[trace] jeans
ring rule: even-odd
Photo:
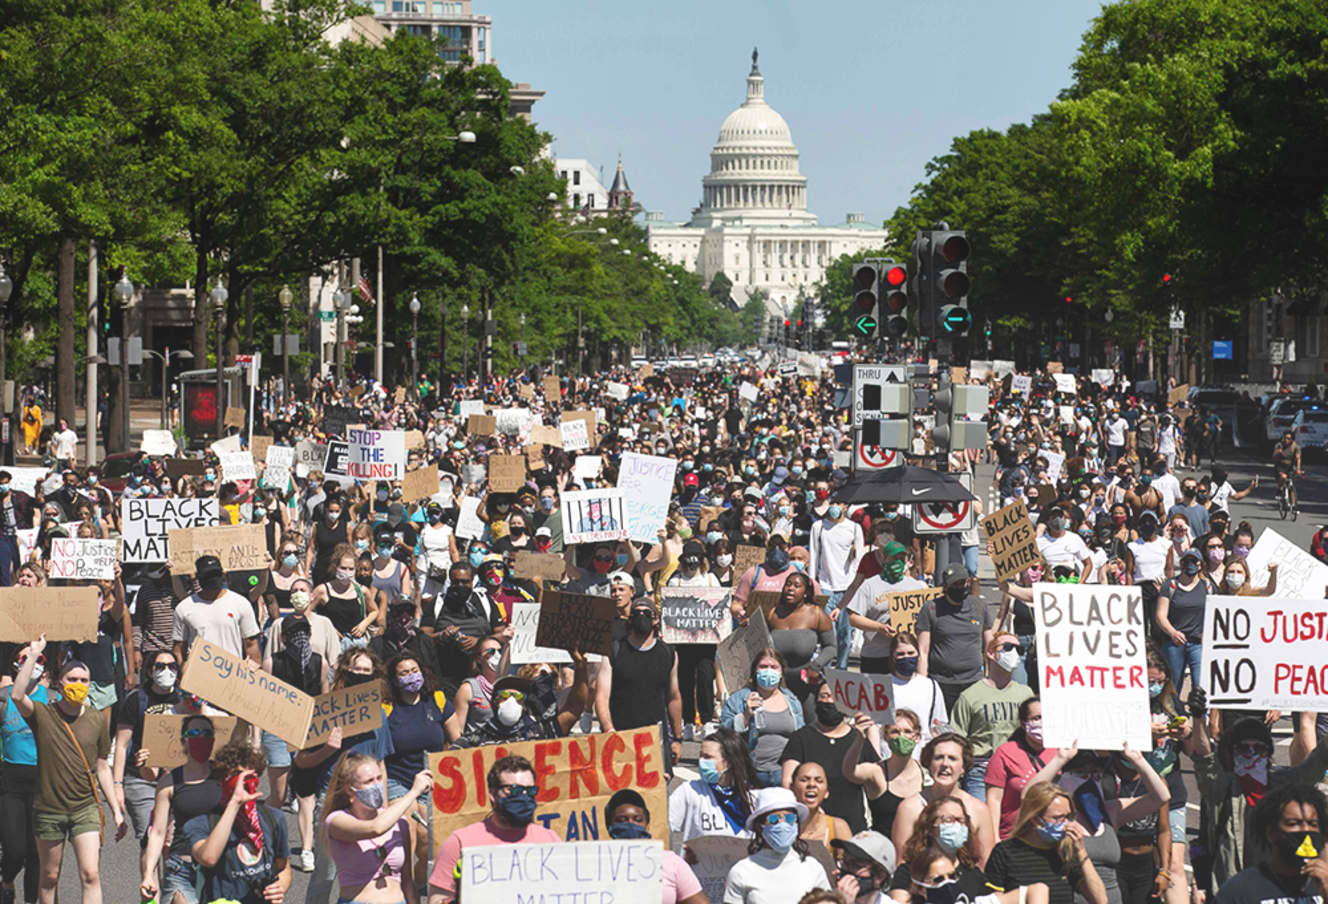
[[[852,627],[845,611],[842,617],[834,621],[836,633],[837,650],[836,659],[836,667],[841,670],[847,669],[851,646]],[[827,613],[834,620],[838,605],[843,595],[843,591],[830,591],[825,609]]]
[[[963,777],[961,783],[961,788],[981,801],[986,802],[987,786],[985,782],[990,756],[975,757],[972,766]]]
[[[965,566],[971,578],[977,576],[979,564],[979,547],[976,545],[972,546],[963,546],[962,550]]]
[[[192,860],[185,860],[180,855],[171,853],[166,856],[163,869],[162,883],[157,901],[172,904],[177,893],[189,904],[198,904],[200,880],[201,879]]]
[[[1161,650],[1177,693],[1181,693],[1184,676],[1188,666],[1192,687],[1202,687],[1201,669],[1202,643],[1188,642],[1181,646],[1169,639],[1164,642]]]
[[[156,782],[148,782],[137,776],[126,774],[123,783],[125,808],[136,839],[142,844],[147,835],[155,799]]]
[[[14,572],[21,563],[18,541],[16,536],[2,536],[0,540],[0,586],[9,586],[13,585]]]

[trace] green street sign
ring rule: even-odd
[[[865,336],[869,336],[874,332],[877,327],[877,320],[870,315],[861,315],[854,323],[854,328],[861,334]]]
[[[336,311],[324,310],[318,312],[320,321],[323,322],[334,322],[336,318]]]

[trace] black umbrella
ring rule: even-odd
[[[956,475],[913,466],[904,466],[857,472],[841,487],[833,492],[832,498],[840,502],[864,504],[872,502],[910,504],[967,502],[976,498],[971,492],[964,488]]]

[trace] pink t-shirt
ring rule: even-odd
[[[662,904],[676,904],[702,891],[702,886],[689,865],[678,854],[665,849],[662,861],[663,887]]]
[[[1054,753],[1044,750],[1031,757],[1027,748],[1019,745],[1016,741],[1010,740],[1000,745],[993,754],[988,764],[985,780],[986,785],[1005,789],[1001,804],[999,832],[1001,841],[1008,838],[1018,817],[1023,790]]]
[[[736,599],[745,604],[751,591],[781,591],[788,576],[798,570],[791,564],[783,571],[774,574],[770,574],[765,564],[748,568],[733,584],[733,594]],[[819,595],[820,589],[816,581],[808,575],[811,584],[813,596]]]
[[[514,843],[557,843],[564,840],[548,829],[535,823],[516,830],[498,828],[491,816],[480,822],[476,822],[455,831],[448,836],[439,850],[429,880],[431,886],[443,892],[449,901],[457,897],[458,884],[454,872],[464,848]]]
[[[380,836],[351,842],[328,837],[328,851],[336,866],[339,883],[343,889],[358,888],[380,877],[394,876],[400,879],[405,861],[405,844],[410,832],[403,817],[387,832]],[[335,812],[326,817],[325,824],[330,824]]]

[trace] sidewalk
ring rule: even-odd
[[[140,447],[144,430],[160,429],[160,399],[133,399],[130,405],[130,436],[126,451],[136,451]],[[76,407],[73,428],[80,438],[77,448],[77,460],[81,468],[86,461],[86,433],[84,407]],[[18,455],[16,443],[15,463],[21,465],[40,465],[43,455]],[[103,437],[99,435],[97,439],[97,463],[105,460],[107,453],[102,441]],[[43,412],[43,427],[55,425],[55,414],[53,410]]]

